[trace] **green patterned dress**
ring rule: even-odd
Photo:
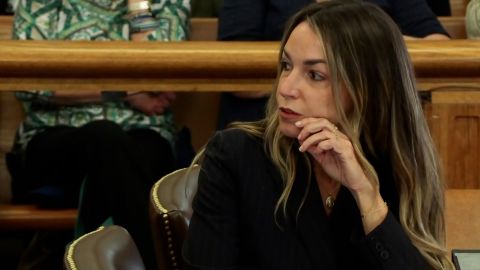
[[[127,0],[20,0],[14,18],[14,25],[13,38],[25,40],[88,40],[97,41],[120,40],[129,40],[129,26],[124,17],[127,11]],[[125,102],[120,101],[95,104],[87,104],[63,106],[52,104],[51,99],[53,92],[41,90],[39,91],[17,92],[16,96],[23,103],[26,115],[17,132],[14,145],[14,151],[21,151],[25,149],[28,142],[33,136],[48,127],[62,125],[78,127],[95,120],[110,120],[120,125],[126,130],[137,128],[148,128],[158,132],[173,144],[174,140],[174,129],[173,116],[170,111],[161,115],[149,116],[139,111],[133,109]],[[158,28],[149,35],[148,39],[152,41],[177,41],[186,39],[190,12],[190,0],[152,0],[152,13],[159,22]]]

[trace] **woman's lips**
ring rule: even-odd
[[[280,115],[283,119],[288,120],[294,120],[299,118],[300,116],[301,118],[301,114],[298,113],[290,109],[285,107],[282,107],[278,110],[280,111]]]

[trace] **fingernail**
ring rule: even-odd
[[[302,121],[299,121],[295,122],[295,125],[298,127],[300,127],[302,123],[300,122]]]
[[[301,145],[299,148],[300,153],[301,152],[303,151],[303,150]]]

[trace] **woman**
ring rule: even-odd
[[[280,40],[287,20],[290,17],[303,7],[315,1],[311,0],[244,0],[240,1],[234,0],[224,0],[219,16],[218,40],[246,40],[267,41]],[[449,39],[448,34],[428,5],[425,0],[364,0],[380,6],[396,22],[403,34],[405,39],[417,39],[440,40]],[[234,92],[222,93],[220,103],[220,111],[217,129],[223,129],[234,121],[255,121],[261,119],[265,116],[265,109],[270,91],[257,92],[250,91],[246,92]]]
[[[432,269],[452,269],[444,246],[443,191],[436,156],[415,87],[415,77],[401,33],[389,17],[373,4],[351,1],[328,1],[306,7],[293,17],[281,43],[280,62],[275,90],[269,102],[266,118],[259,122],[239,124],[211,138],[204,153],[198,189],[193,205],[194,211],[184,249],[184,259],[192,268],[207,269]]]

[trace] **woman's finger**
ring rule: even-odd
[[[299,140],[301,144],[299,150],[303,152],[308,150],[312,147],[314,147],[315,148],[317,144],[323,141],[330,140],[334,138],[335,138],[335,134],[332,132],[328,130],[323,130],[321,131],[313,134],[309,136],[303,140]]]
[[[296,124],[297,127],[301,128],[300,132],[297,138],[300,140],[304,140],[304,139],[312,134],[317,133],[324,130],[328,130],[333,132],[338,129],[336,126],[327,119],[323,118],[306,118],[299,121]]]

